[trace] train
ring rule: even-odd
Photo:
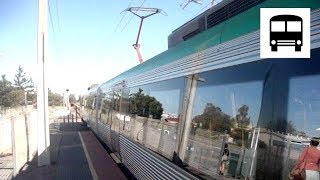
[[[94,88],[90,89],[81,102],[83,118],[95,134],[137,179],[218,179],[222,178],[239,179],[287,179],[304,147],[306,147],[312,137],[319,137],[320,117],[320,3],[316,0],[224,0],[175,30],[169,36],[167,50]],[[260,59],[260,9],[269,7],[294,8],[310,8],[311,16],[311,46],[311,58],[278,58]],[[226,146],[228,150],[228,160],[221,174],[222,157]]]

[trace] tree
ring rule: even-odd
[[[9,107],[11,107],[13,103],[11,102],[13,102],[11,98],[10,97],[10,93],[14,88],[12,86],[11,82],[6,79],[6,75],[2,75],[2,78],[0,82],[0,106]]]
[[[93,106],[93,104],[95,96],[93,95],[87,95],[89,96],[85,97],[85,102],[86,100],[85,107],[91,109]]]
[[[248,117],[248,115],[249,107],[246,105],[242,105],[238,110],[238,114],[237,114],[235,119],[237,124],[238,129],[237,127],[231,134],[231,137],[233,137],[237,144],[243,146],[241,147],[248,146],[249,142],[248,137],[250,129],[247,129],[247,128],[250,124],[250,117]]]
[[[76,102],[76,98],[74,94],[70,94],[69,99],[70,104],[75,104]]]
[[[23,90],[15,88],[13,88],[8,95],[11,102],[11,106],[9,107],[12,107],[21,106],[25,104],[25,98]]]
[[[34,88],[34,84],[32,78],[28,78],[26,77],[26,73],[24,72],[22,67],[20,66],[19,66],[16,72],[15,78],[14,81],[14,85],[18,88],[25,91],[29,88]]]
[[[22,93],[20,92],[27,93],[27,101],[30,100],[34,103],[35,103],[37,98],[36,99],[36,94],[34,91],[34,84],[32,78],[28,78],[22,67],[19,64],[18,70],[17,68],[14,80],[14,85],[19,92],[20,95]],[[24,97],[19,100],[23,101],[18,103],[22,105],[23,105],[25,101]]]
[[[250,117],[246,117],[248,116],[249,107],[247,105],[243,105],[238,109],[238,113],[240,113],[236,115],[236,121],[239,127],[247,127],[250,123]]]
[[[222,112],[221,108],[215,106],[211,103],[207,103],[204,109],[204,112],[200,115],[195,116],[193,119],[194,122],[203,124],[202,125],[202,128],[212,130],[210,131],[223,132],[223,133],[227,130],[229,133],[230,131],[232,126],[232,122],[230,116]]]
[[[153,119],[161,119],[161,116],[163,112],[162,104],[154,97],[148,95],[142,94],[143,90],[139,88],[139,91],[136,93],[130,95],[129,100],[129,111],[131,114],[135,114],[139,116],[145,117],[149,117],[149,115],[151,115]]]
[[[62,106],[63,101],[62,97],[63,98],[60,94],[51,92],[51,91],[49,88],[48,95],[48,105],[51,106]]]

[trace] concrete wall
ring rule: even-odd
[[[0,121],[0,155],[3,155],[12,153],[12,148],[11,131],[11,122],[12,121],[3,119],[3,120]]]
[[[25,166],[24,165],[27,161],[27,138],[25,124],[25,119],[24,115],[18,115],[14,117],[13,116],[14,130],[14,147],[13,145],[15,152],[14,159],[15,161],[16,171],[19,171],[21,167]]]
[[[23,111],[5,114],[7,115],[0,122],[0,155],[13,154],[14,158],[13,156],[15,167],[16,173],[23,167],[25,163],[29,160],[31,161],[36,154],[37,150],[37,111],[32,110],[25,115]],[[14,138],[12,140],[12,133]],[[12,125],[13,122],[13,127]]]

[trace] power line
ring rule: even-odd
[[[48,7],[50,19],[52,31],[53,31],[53,37],[55,40],[55,32],[53,24],[52,16],[50,7],[50,3],[48,0]]]
[[[60,33],[60,28],[59,17],[58,4],[58,0],[56,0],[56,12],[57,18],[58,30]]]
[[[132,15],[128,22],[126,24],[121,31],[122,32],[131,21],[133,19],[134,15]],[[146,1],[147,0],[144,0],[139,7],[138,10],[141,8]]]
[[[194,17],[198,16],[202,11],[210,6],[211,8],[213,1],[210,1],[206,6],[201,9],[196,13],[195,13]]]
[[[48,7],[50,19],[51,27],[52,28],[53,36],[51,37],[53,37],[54,51],[57,51],[57,45],[56,40],[54,27],[53,22],[51,11],[50,4],[49,0],[48,3]]]
[[[134,15],[133,14],[129,20],[122,29],[121,32],[122,32],[131,21],[133,19]]]
[[[194,2],[192,3],[202,4],[202,0],[187,0],[187,2],[186,3],[182,2],[180,5],[181,8],[184,9],[190,4],[188,3]]]
[[[124,17],[127,12],[126,10],[118,24],[117,25],[115,31],[116,32],[119,26],[123,20]],[[129,8],[131,5],[133,1],[134,0],[130,0],[132,1],[130,2],[127,8]]]

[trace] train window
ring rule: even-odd
[[[185,159],[186,163],[199,169],[204,170],[207,174],[212,175],[222,174],[226,176],[235,176],[241,164],[240,160],[240,156],[243,157],[246,153],[250,153],[249,150],[253,142],[254,131],[258,118],[260,110],[262,94],[262,89],[263,85],[262,81],[254,81],[250,82],[247,82],[231,84],[225,84],[221,85],[209,84],[204,83],[198,87],[193,110],[192,128],[189,137],[187,152]],[[225,163],[222,168],[222,154],[224,151],[226,143],[228,147],[230,162],[229,168],[228,169]]]
[[[305,147],[309,145],[310,138],[314,136],[319,136],[319,131],[316,129],[320,127],[319,119],[320,117],[320,96],[319,87],[320,77],[319,61],[320,50],[312,50],[312,58],[307,60],[303,59],[279,59],[271,60],[274,64],[272,83],[272,93],[264,93],[262,109],[260,116],[260,123],[261,129],[259,139],[257,160],[256,167],[256,179],[286,179],[290,173],[300,153]],[[269,91],[266,87],[263,91]],[[268,104],[273,104],[268,108]]]
[[[147,147],[162,154],[167,157],[171,158],[176,145],[177,135],[177,129],[180,122],[180,113],[185,85],[185,78],[178,78],[176,79],[168,80],[132,88],[130,88],[129,103],[129,107],[128,111],[131,116],[132,131],[131,135],[134,140],[143,144]]]
[[[290,79],[289,83],[290,93],[289,91],[288,114],[288,118],[292,124],[292,128],[289,133],[298,135],[302,138],[320,136],[320,120],[319,122],[320,116],[320,74],[317,75],[300,77]]]
[[[290,89],[288,101],[288,123],[290,128],[287,129],[288,132],[287,139],[300,143],[300,147],[304,144],[308,144],[311,138],[320,136],[320,85],[320,74],[313,75],[291,78],[289,81],[289,89]],[[296,162],[298,157],[302,150],[302,148],[297,149],[295,148],[290,148],[287,155],[286,154],[288,164],[287,166],[288,172],[292,169]]]
[[[116,113],[116,118],[118,119],[120,127],[119,128],[121,129],[119,129],[122,134],[130,138],[131,137],[132,129],[132,121],[131,117],[128,113],[129,109],[129,97],[130,89],[124,85],[123,85],[120,92],[121,96],[119,103],[119,111],[117,115]]]
[[[110,121],[111,123],[111,129],[116,132],[119,132],[120,124],[120,109],[121,93],[121,89],[113,89],[115,90],[111,91],[112,100],[111,103],[112,113]]]
[[[110,119],[111,121],[112,107],[112,96],[110,92],[106,92],[102,94],[102,102],[100,114],[100,119],[103,123],[110,124],[111,124]]]
[[[187,169],[194,171],[200,171],[205,174],[203,178],[217,178],[222,175],[226,177],[245,177],[252,176],[255,172],[254,165],[255,161],[253,157],[256,151],[260,129],[257,126],[260,114],[263,94],[264,82],[268,76],[268,72],[271,68],[271,63],[259,62],[255,63],[232,67],[198,74],[202,80],[197,82],[197,86],[193,106],[192,119],[192,123],[184,158],[184,162],[188,165]],[[226,154],[228,156],[227,161],[222,156]]]
[[[95,94],[92,98],[92,101],[90,105],[90,112],[89,110],[90,114],[90,119],[92,120],[96,118],[95,115],[95,111],[96,113],[95,109],[96,105],[95,107],[96,103],[96,98]]]
[[[84,115],[83,115],[85,120],[88,120],[93,118],[92,114],[93,110],[92,108],[95,96],[93,95],[88,95],[84,97]]]

